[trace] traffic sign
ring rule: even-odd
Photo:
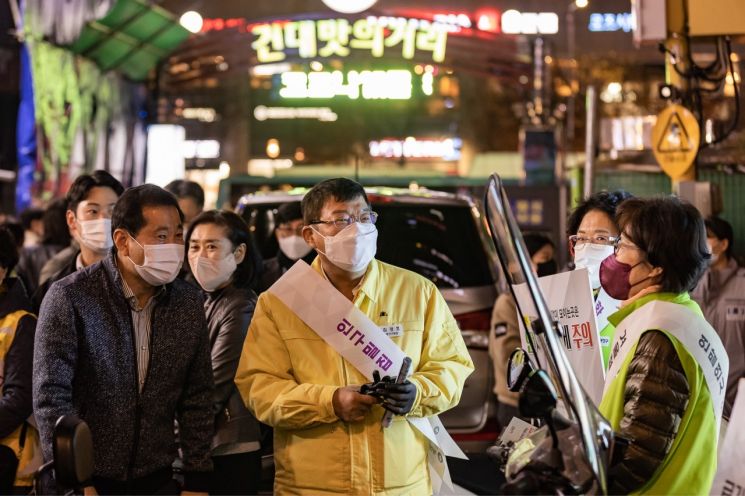
[[[681,105],[671,104],[658,115],[656,123],[652,130],[652,141],[654,154],[663,171],[674,180],[679,179],[686,175],[695,160],[700,145],[700,128],[694,115],[687,109]]]

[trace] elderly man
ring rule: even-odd
[[[411,272],[375,260],[377,214],[372,211],[363,188],[352,180],[342,178],[323,181],[310,190],[303,199],[304,239],[319,253],[311,268],[300,261],[271,288],[260,296],[244,347],[235,382],[248,406],[258,419],[274,427],[276,472],[275,491],[279,494],[367,494],[390,493],[431,495],[432,488],[427,466],[428,441],[412,423],[442,412],[458,404],[465,379],[474,368],[453,316],[433,283]],[[361,371],[371,363],[364,361],[365,356],[374,357],[381,373],[395,375],[399,371],[370,344],[385,342],[412,359],[410,379],[388,387],[383,397],[364,394],[360,386],[370,381],[370,375]],[[334,311],[342,311],[353,321],[337,321],[325,310],[313,311],[312,305],[292,305],[287,291],[297,291],[310,301],[321,303],[334,299]],[[385,409],[398,415],[387,428],[380,428]],[[340,336],[357,340],[336,348],[331,343]],[[349,325],[366,324],[362,338],[353,333]],[[359,349],[356,363],[348,353]]]
[[[206,492],[212,467],[209,452],[214,419],[212,409],[213,382],[205,317],[201,298],[197,290],[176,278],[183,261],[183,217],[175,197],[161,188],[147,184],[127,190],[119,199],[112,214],[113,249],[106,258],[53,284],[42,304],[35,341],[33,383],[34,413],[39,426],[44,457],[48,460],[52,457],[52,431],[60,415],[75,414],[88,423],[92,433],[94,448],[93,486],[100,494],[171,494],[178,492],[171,466],[177,455],[174,419],[179,421],[179,446],[183,454],[184,490]]]

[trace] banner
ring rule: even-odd
[[[719,451],[717,473],[710,494],[718,496],[740,496],[745,495],[745,470],[743,470],[743,462],[745,458],[745,424],[743,420],[745,416],[745,379],[741,378],[738,385],[738,391],[731,414],[731,420],[725,436],[724,442]]]
[[[711,395],[718,433],[722,416],[729,366],[729,358],[716,331],[703,318],[684,306],[670,302],[655,300],[645,304],[631,313],[616,327],[605,388],[609,388],[613,380],[617,376],[626,357],[643,333],[650,329],[658,329],[667,332],[680,341],[694,358],[702,370]]]
[[[558,322],[561,333],[560,337],[569,361],[580,383],[591,400],[598,406],[602,398],[605,374],[602,359],[600,339],[596,321],[595,305],[589,281],[588,269],[575,270],[538,278],[540,287],[553,319]],[[546,364],[545,352],[537,339],[533,336],[537,350],[530,350],[527,341],[525,323],[534,321],[538,318],[527,283],[512,286],[520,308],[526,315],[518,315],[523,348],[532,353],[537,353],[541,364]]]

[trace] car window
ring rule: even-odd
[[[408,205],[394,204],[374,205],[373,209],[380,214],[377,224],[379,232],[377,258],[382,261],[417,272],[432,281],[440,288],[458,288],[493,284],[492,273],[489,267],[483,243],[470,210],[468,206]]]
[[[377,259],[415,272],[434,282],[440,288],[458,288],[487,285],[494,283],[483,242],[469,207],[464,205],[398,204],[384,203],[373,202],[373,208],[380,216],[376,224],[379,231]],[[264,259],[276,256],[278,245],[272,233],[274,225],[273,215],[279,204],[247,206],[242,215],[251,228]]]

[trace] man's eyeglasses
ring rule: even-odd
[[[612,246],[616,246],[620,239],[620,237],[605,235],[598,234],[593,236],[587,236],[573,235],[568,237],[571,247],[581,246],[588,243],[602,245]]]
[[[362,224],[375,224],[378,218],[378,214],[372,211],[363,213],[358,216],[348,215],[341,215],[331,220],[317,220],[309,222],[311,225],[318,224],[334,225],[338,228],[343,228],[347,227],[353,223],[358,222]]]

